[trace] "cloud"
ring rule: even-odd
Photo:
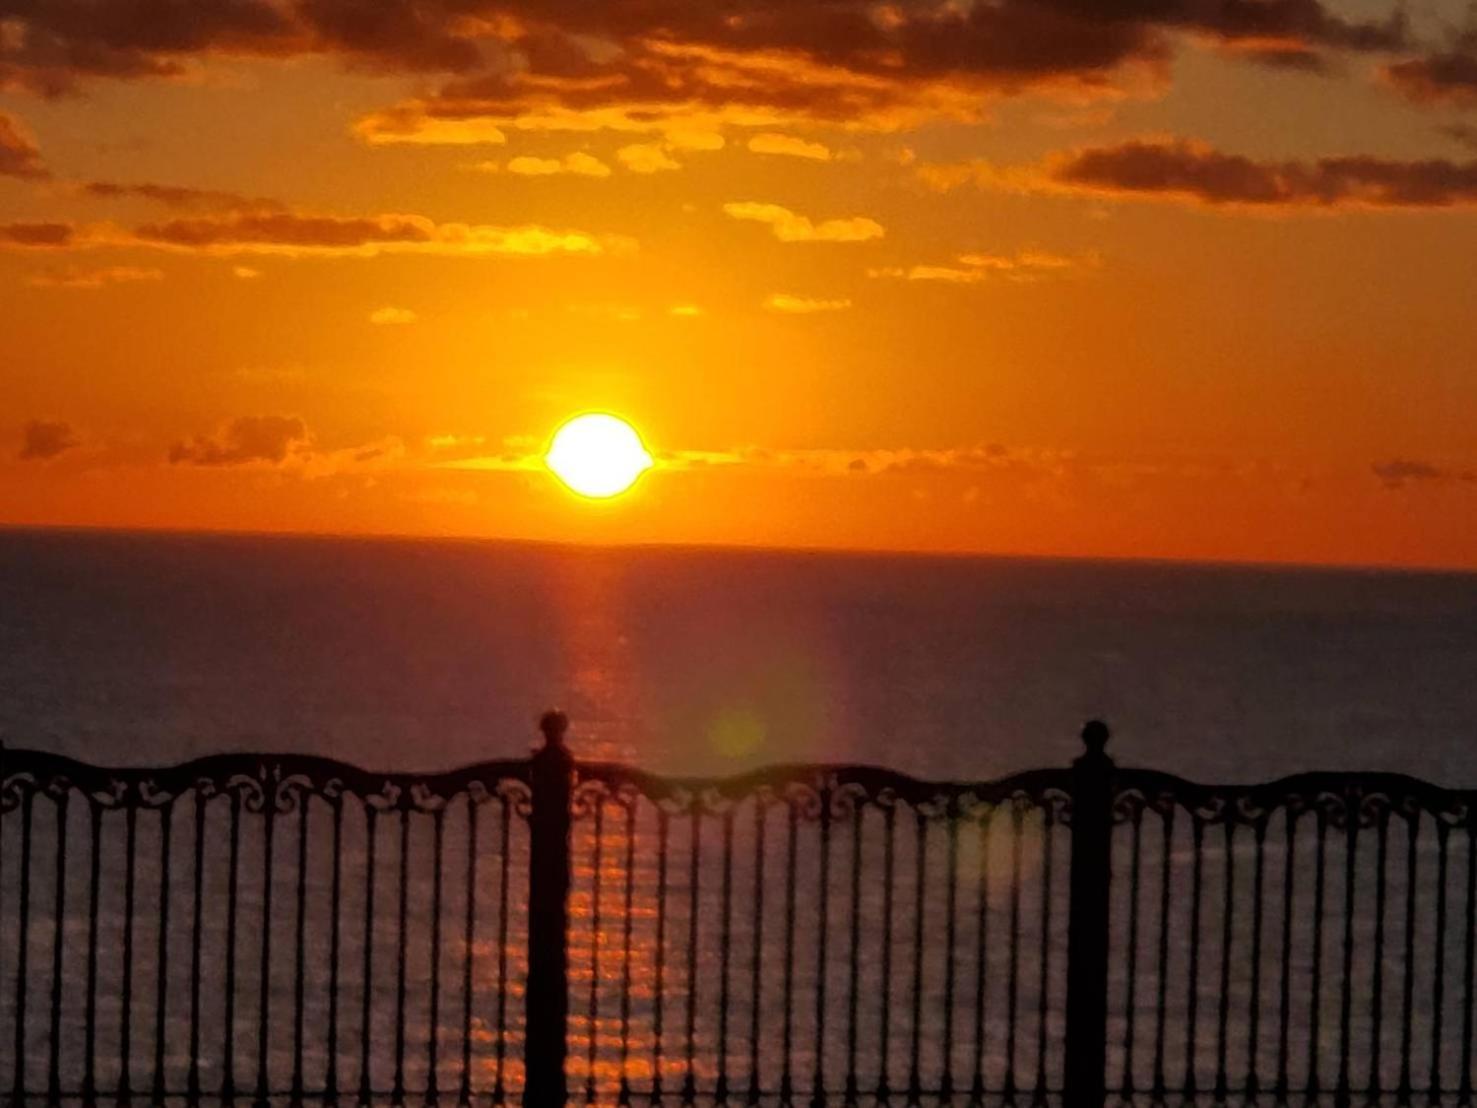
[[[1048,170],[1052,179],[1066,187],[1109,195],[1155,196],[1194,203],[1287,207],[1441,207],[1477,203],[1477,161],[1455,162],[1441,158],[1410,161],[1368,156],[1325,157],[1310,161],[1258,161],[1243,156],[1222,153],[1204,143],[1182,140],[1132,141],[1115,146],[1081,150],[1060,160]]]
[[[510,159],[506,168],[511,173],[524,176],[571,175],[601,178],[609,177],[612,172],[608,165],[588,153],[574,152],[559,158],[543,158],[528,156],[521,156]]]
[[[1393,209],[1464,207],[1477,204],[1477,160],[1457,161],[1439,158],[1408,160],[1363,155],[1333,156],[1301,161],[1260,160],[1220,151],[1203,142],[1182,138],[1143,138],[1106,146],[1084,148],[1054,156],[1037,165],[1000,167],[982,161],[920,168],[919,175],[934,187],[947,188],[967,183],[998,190],[1055,192],[1111,198],[1153,200],[1203,206],[1270,210]]]
[[[774,293],[765,300],[765,307],[775,311],[796,314],[807,314],[847,310],[853,305],[849,298],[811,298],[782,293]]]
[[[883,237],[886,229],[879,223],[866,217],[834,218],[816,222],[776,204],[753,202],[731,202],[723,205],[724,212],[735,219],[759,222],[769,225],[775,237],[784,242],[863,242]]]
[[[391,306],[385,306],[372,311],[368,317],[370,324],[384,326],[405,325],[417,322],[419,317],[413,310]]]
[[[1413,484],[1477,483],[1477,471],[1443,467],[1429,462],[1402,458],[1395,458],[1373,464],[1370,470],[1387,489],[1397,490]]]
[[[151,182],[125,183],[106,181],[92,181],[82,184],[81,189],[86,196],[103,199],[145,199],[175,210],[217,209],[251,211],[284,211],[285,205],[273,199],[250,197],[228,191],[204,189]]]
[[[13,223],[0,223],[0,246],[9,247],[47,249],[68,248],[76,243],[76,230],[70,223],[58,222],[17,222]]]
[[[1071,256],[1036,250],[1025,250],[1012,255],[969,253],[959,255],[955,265],[919,264],[902,267],[878,267],[867,270],[870,277],[962,284],[975,284],[998,278],[1019,282],[1026,282],[1098,267],[1102,261],[1094,254]]]
[[[270,415],[236,417],[212,436],[195,436],[192,440],[176,442],[167,453],[170,463],[213,467],[255,464],[282,465],[293,455],[302,454],[311,449],[311,440],[303,420],[296,417]]]
[[[978,119],[994,98],[1047,91],[1082,97],[1111,97],[1144,80],[1163,80],[1176,44],[1187,39],[1239,51],[1256,63],[1315,65],[1327,54],[1391,50],[1406,41],[1403,19],[1356,20],[1336,13],[1324,0],[1004,0],[973,3],[926,0],[647,0],[603,4],[550,0],[149,0],[104,4],[65,0],[27,0],[7,5],[0,42],[0,86],[56,96],[98,80],[179,79],[219,59],[331,58],[360,72],[426,74],[427,93],[360,122],[359,134],[370,142],[497,142],[506,129],[549,126],[616,127],[653,131],[696,119],[772,128],[808,121],[887,128],[934,119]]]
[[[19,119],[0,110],[0,176],[9,176],[27,179],[43,179],[50,176],[41,158],[39,149],[29,131]]]
[[[821,143],[804,140],[794,136],[770,132],[764,132],[751,137],[747,145],[751,152],[762,154],[783,155],[821,161],[829,161],[834,157],[830,148]]]
[[[578,230],[555,230],[536,225],[506,227],[437,222],[416,214],[386,214],[360,217],[279,212],[238,212],[225,215],[184,218],[139,225],[121,241],[167,249],[218,254],[256,253],[307,256],[371,256],[383,253],[420,253],[469,256],[490,255],[518,256],[593,255],[630,249],[631,241],[617,236],[599,236]]]
[[[351,132],[368,145],[441,145],[458,146],[481,145],[504,145],[508,139],[501,127],[484,119],[433,118],[410,105],[374,112],[356,121]]]
[[[1458,41],[1452,49],[1411,58],[1384,66],[1381,73],[1386,82],[1398,93],[1413,103],[1428,106],[1477,107],[1477,34],[1468,34]]]
[[[62,421],[32,419],[25,424],[22,430],[22,442],[17,457],[21,460],[45,461],[56,457],[63,453],[80,445],[80,441],[71,425]]]
[[[27,279],[30,285],[41,287],[81,290],[95,290],[111,284],[130,283],[162,280],[165,275],[159,269],[131,266],[103,266],[90,268],[73,267],[61,270],[39,273]]]
[[[680,169],[682,164],[672,158],[660,144],[649,143],[625,145],[616,151],[616,158],[630,171],[642,174],[649,174]]]

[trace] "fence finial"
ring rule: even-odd
[[[550,709],[541,716],[539,723],[540,730],[543,735],[546,747],[564,747],[564,737],[568,729],[568,717],[563,711],[556,709]]]
[[[1089,754],[1096,755],[1103,753],[1111,735],[1110,727],[1101,720],[1094,719],[1088,721],[1084,726],[1080,736]]]

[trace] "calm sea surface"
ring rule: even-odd
[[[673,549],[591,549],[487,543],[0,531],[0,732],[6,742],[121,763],[160,762],[237,748],[314,751],[385,768],[439,768],[528,749],[539,710],[557,704],[570,712],[577,751],[668,770],[719,772],[777,760],[870,760],[926,775],[980,777],[1072,758],[1081,721],[1096,714],[1112,722],[1118,759],[1210,778],[1258,778],[1312,767],[1396,769],[1457,784],[1477,784],[1477,576]]]
[[[1477,576],[659,549],[601,550],[498,544],[0,531],[0,738],[108,763],[161,763],[237,748],[317,752],[384,769],[432,769],[527,751],[546,705],[569,711],[577,752],[669,771],[723,772],[781,760],[873,761],[934,777],[983,778],[1074,758],[1084,717],[1110,719],[1117,758],[1215,781],[1271,777],[1307,768],[1396,769],[1451,784],[1477,784]],[[270,821],[194,795],[137,817],[134,865],[124,814],[43,797],[0,822],[0,1042],[22,1046],[0,1069],[6,1089],[79,1088],[92,1044],[86,982],[96,978],[99,1087],[182,1089],[194,1070],[206,1091],[362,1082],[380,1104],[438,1074],[442,1090],[520,1085],[528,887],[526,828],[493,800],[478,823],[465,796],[436,816],[346,808],[339,846],[322,797],[279,816],[275,856]],[[613,1103],[620,1082],[753,1080],[772,1091],[793,1073],[856,1077],[867,1090],[916,1072],[924,1085],[1055,1088],[1061,1071],[1068,850],[1064,828],[1025,808],[927,823],[866,809],[822,839],[812,816],[749,796],[700,820],[610,800],[579,818],[572,838],[570,1076]],[[1153,814],[1114,835],[1109,1078],[1114,1090],[1256,1073],[1304,1089],[1352,1068],[1355,1082],[1453,1089],[1471,1064],[1477,833],[1427,815],[1347,840],[1314,815],[1271,823],[1268,840]],[[197,1020],[184,953],[194,947],[207,1003]]]

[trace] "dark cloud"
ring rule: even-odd
[[[1400,94],[1412,102],[1423,105],[1477,106],[1477,35],[1469,34],[1457,40],[1450,49],[1389,64],[1382,69],[1383,77]]]
[[[0,223],[0,246],[9,246],[39,248],[63,248],[73,244],[76,236],[75,228],[70,223],[54,222],[15,222],[11,223]]]
[[[1399,489],[1411,484],[1420,483],[1477,482],[1477,472],[1443,467],[1429,462],[1400,458],[1373,464],[1371,468],[1373,473],[1387,489]]]
[[[79,440],[70,424],[60,421],[34,419],[27,422],[22,429],[22,444],[17,456],[20,460],[37,461],[50,460],[79,445]]]
[[[42,161],[39,149],[26,127],[15,117],[0,110],[0,175],[34,179],[47,178],[49,174]]]
[[[354,248],[394,242],[423,243],[433,241],[435,227],[428,220],[415,216],[346,217],[284,213],[246,213],[223,218],[185,218],[139,225],[133,233],[144,242],[191,248],[245,245],[276,245],[294,247]]]
[[[281,465],[292,455],[308,448],[310,441],[306,426],[300,418],[284,416],[241,416],[232,420],[214,436],[197,436],[190,440],[176,443],[170,448],[168,456],[171,464],[188,464],[200,466],[230,466],[254,463]]]
[[[1043,171],[1048,184],[1073,190],[1114,196],[1154,198],[1210,205],[1235,205],[1270,208],[1319,207],[1434,208],[1477,204],[1477,161],[1453,161],[1445,159],[1401,160],[1369,156],[1328,157],[1309,161],[1263,161],[1221,152],[1202,143],[1181,139],[1154,139],[1080,150],[1049,162]]]
[[[507,227],[436,222],[422,215],[393,213],[368,216],[344,216],[272,211],[248,211],[139,224],[123,242],[170,249],[220,253],[257,252],[318,255],[368,255],[391,250],[470,256],[490,255],[539,256],[558,254],[589,255],[630,248],[632,243],[617,236],[597,236],[577,230],[553,230],[533,225]]]
[[[979,112],[982,98],[1063,84],[1088,93],[1118,84],[1134,68],[1162,71],[1178,33],[1191,35],[1276,64],[1318,65],[1324,52],[1393,50],[1405,44],[1405,27],[1398,18],[1357,22],[1335,14],[1322,0],[998,0],[966,4],[927,0],[641,0],[597,4],[584,0],[335,0],[0,0],[0,15],[13,29],[0,40],[0,82],[54,95],[92,78],[176,77],[210,56],[285,57],[329,54],[356,68],[451,75],[452,81],[381,122],[548,117],[558,112],[608,113],[594,123],[655,124],[667,116],[707,112],[757,124],[799,118],[887,123],[911,116],[965,116]]]
[[[178,210],[214,209],[268,211],[283,209],[284,205],[275,200],[249,197],[229,191],[203,189],[150,182],[132,183],[121,183],[106,181],[85,182],[80,188],[87,196],[103,199],[137,198],[155,202],[167,208]]]

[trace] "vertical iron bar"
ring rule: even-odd
[[[374,910],[377,861],[377,823],[378,809],[366,799],[365,809],[366,845],[364,918],[363,924],[364,942],[362,957],[362,976],[358,1102],[360,1108],[367,1108],[372,1098],[371,1056],[373,993]]]
[[[1113,762],[1104,749],[1110,737],[1109,728],[1099,720],[1086,723],[1081,735],[1086,751],[1073,763],[1071,863],[1065,1048],[1066,1068],[1063,1104],[1067,1108],[1101,1108],[1105,1098],[1110,871],[1113,810]]]
[[[224,999],[222,1078],[220,1097],[226,1105],[234,1104],[236,1096],[235,1069],[235,1033],[237,906],[239,887],[239,872],[241,791],[233,787],[230,793],[230,824],[226,952]]]
[[[723,814],[722,831],[723,856],[721,886],[720,953],[720,990],[718,1008],[717,1074],[714,1100],[719,1104],[726,1103],[728,1095],[728,1037],[730,994],[730,949],[731,943],[732,867],[734,814],[731,808]],[[629,982],[629,963],[627,963],[627,985]]]
[[[156,954],[155,1045],[152,1098],[155,1105],[161,1105],[168,1085],[165,1072],[165,1051],[168,969],[169,965],[170,882],[173,800],[169,799],[160,808],[160,853],[159,928]]]
[[[766,796],[760,794],[755,797],[754,874],[751,966],[750,988],[752,1001],[751,1011],[748,1104],[753,1105],[758,1103],[760,1095],[759,1040],[761,1009],[763,929]],[[665,873],[665,847],[661,851],[662,875]],[[660,981],[660,962],[657,975]],[[660,1048],[660,1035],[656,1042]],[[658,1022],[660,1017],[660,1009],[658,1005]],[[659,928],[663,920],[659,916]]]
[[[596,1075],[600,971],[601,897],[603,854],[604,797],[597,794],[593,800],[594,816],[592,852],[590,949],[590,982],[588,994],[587,1033],[587,1074],[585,1094],[586,1104],[593,1104],[596,1094]]]
[[[476,879],[477,819],[480,805],[476,797],[469,791],[466,795],[467,821],[464,928],[463,932],[462,1033],[461,1071],[457,1103],[464,1108],[469,1108],[472,1096],[471,1073],[472,1016],[474,981],[473,969],[476,914]]]
[[[623,959],[620,1025],[620,1084],[618,1098],[620,1105],[629,1105],[631,1097],[629,1074],[631,999],[632,987],[632,953],[637,805],[637,798],[632,797],[627,800],[625,867],[624,922],[622,943]],[[729,865],[732,843],[731,815],[725,830],[725,866]],[[724,952],[725,998],[727,983],[727,941],[725,938]],[[725,904],[725,922],[729,914]]]
[[[895,849],[895,827],[896,805],[890,802],[884,809],[884,859],[881,952],[879,1042],[878,1052],[879,1070],[877,1100],[886,1104],[890,1097],[890,1043],[892,963],[892,928]]]
[[[793,1092],[792,1057],[793,1027],[793,997],[796,897],[797,831],[798,816],[794,797],[787,800],[787,856],[785,895],[785,931],[782,993],[783,1008],[782,1060],[780,1090],[780,1103],[786,1106],[792,1104]]]
[[[924,893],[927,870],[927,819],[921,808],[915,808],[914,925],[913,942],[908,1103],[914,1104],[920,1103],[922,1086],[921,1075],[922,995],[924,925]]]
[[[339,981],[341,946],[340,911],[342,869],[341,862],[343,795],[339,793],[331,797],[330,802],[333,814],[331,851],[330,904],[330,939],[327,1032],[327,1064],[325,1080],[325,1101],[332,1108],[338,1104],[339,1000]]]
[[[526,1019],[524,1104],[529,1108],[546,1108],[565,1104],[567,1089],[564,1068],[567,1049],[566,1028],[568,1009],[568,896],[570,884],[570,804],[574,762],[564,742],[568,724],[562,712],[550,711],[540,721],[544,742],[531,761],[532,802],[529,907],[529,968],[525,997]]]
[[[261,928],[261,957],[258,1010],[259,1017],[256,1098],[256,1108],[270,1108],[269,1047],[271,981],[271,937],[275,817],[277,805],[276,789],[268,786],[263,808],[264,817],[263,894]]]
[[[409,854],[410,797],[402,797],[400,810],[398,864],[397,961],[395,995],[394,1069],[390,1102],[397,1107],[405,1103],[406,1088],[404,1067],[406,1042],[407,958]]]
[[[1359,813],[1355,802],[1347,801],[1344,816],[1346,822],[1344,882],[1345,891],[1340,1006],[1340,1050],[1337,1098],[1340,1105],[1349,1104],[1351,1085],[1350,1071],[1353,961],[1354,955],[1354,927],[1357,844]]]
[[[90,844],[89,904],[87,978],[84,1023],[84,1074],[82,1091],[84,1104],[93,1105],[96,1099],[96,1022],[100,877],[101,822],[101,807],[94,798],[89,802]]]
[[[1295,806],[1289,803],[1285,809],[1286,830],[1285,835],[1283,910],[1281,933],[1280,1010],[1276,1088],[1278,1102],[1285,1102],[1289,1088],[1289,1039],[1291,1006],[1292,928],[1295,882],[1296,833],[1298,812]]]
[[[53,914],[53,932],[48,1098],[49,1104],[60,1104],[62,1094],[60,1076],[61,1018],[66,878],[67,827],[68,791],[62,791],[55,798],[57,843],[55,861],[55,880]]]
[[[1165,1070],[1165,1051],[1169,966],[1169,927],[1171,903],[1170,897],[1172,848],[1175,808],[1171,805],[1163,809],[1160,875],[1158,962],[1152,1092],[1155,1102],[1162,1102],[1167,1094],[1167,1084]]]
[[[1397,1091],[1397,1102],[1402,1105],[1409,1104],[1412,1091],[1411,1060],[1414,989],[1414,944],[1417,892],[1417,844],[1420,826],[1420,808],[1413,808],[1408,814],[1407,841],[1406,897],[1400,1076]]]
[[[660,1103],[663,1092],[663,1065],[665,986],[666,916],[670,828],[670,816],[666,809],[658,809],[658,846],[657,909],[653,1011],[653,1064],[652,1097],[653,1104]],[[756,904],[761,903],[759,881],[756,876]],[[758,817],[761,821],[760,841],[762,842],[762,807]]]
[[[1124,1010],[1125,1020],[1123,1075],[1119,1094],[1124,1101],[1131,1101],[1135,1092],[1134,1063],[1138,946],[1141,876],[1141,851],[1143,804],[1135,804],[1131,810],[1130,893]]]
[[[1474,1027],[1474,979],[1477,975],[1477,962],[1473,962],[1477,941],[1477,820],[1468,812],[1467,825],[1467,855],[1465,911],[1463,1015],[1462,1024],[1461,1073],[1459,1088],[1459,1104],[1465,1106],[1472,1102],[1472,1051]]]
[[[817,928],[817,946],[815,1012],[815,1040],[812,1103],[815,1108],[824,1108],[826,1101],[824,1069],[825,1019],[826,1013],[830,877],[831,793],[827,787],[820,790],[820,843],[819,908]]]
[[[853,810],[851,851],[850,890],[850,934],[848,976],[847,1071],[845,1082],[845,1105],[856,1106],[859,1096],[859,1081],[857,1070],[859,994],[861,896],[861,870],[864,805],[858,799]]]
[[[1192,1102],[1198,1091],[1198,1060],[1197,1056],[1198,1038],[1199,974],[1202,891],[1203,887],[1203,847],[1205,822],[1198,812],[1191,812],[1193,854],[1188,969],[1184,1093]]]
[[[1007,988],[1007,1009],[1005,1059],[1004,1097],[1007,1104],[1013,1104],[1017,1087],[1015,1074],[1019,980],[1019,955],[1021,907],[1023,806],[1021,802],[1013,798],[1011,802],[1011,817],[1012,837],[1009,958],[1009,974]]]
[[[508,930],[510,867],[511,800],[505,796],[501,798],[500,825],[500,856],[497,979],[495,1065],[494,1104],[505,1104],[506,1090],[505,1076],[507,1039],[507,1003]]]
[[[1321,998],[1324,915],[1325,910],[1327,813],[1321,803],[1316,810],[1316,840],[1314,906],[1310,983],[1309,1042],[1306,1089],[1308,1102],[1313,1103],[1321,1092],[1320,1064],[1321,1058]]]
[[[1037,1035],[1037,1063],[1033,1104],[1045,1105],[1047,1086],[1047,1037],[1051,939],[1053,867],[1053,840],[1054,818],[1053,809],[1048,805],[1042,809],[1042,861],[1040,919],[1041,947],[1038,988]],[[1107,965],[1105,956],[1103,966],[1103,1003],[1106,1010],[1106,983]],[[1106,911],[1102,920],[1106,936],[1107,918]],[[1106,1038],[1106,1014],[1102,1033]],[[1101,1045],[1105,1059],[1106,1042]]]
[[[1429,1101],[1433,1106],[1439,1103],[1442,1089],[1441,1068],[1442,1059],[1441,1054],[1444,1020],[1445,982],[1445,957],[1447,918],[1448,841],[1450,825],[1437,814],[1435,821],[1438,849],[1438,864],[1436,888],[1435,946],[1431,1009],[1431,1048],[1429,1074]]]
[[[1227,1070],[1229,1008],[1231,989],[1230,965],[1233,942],[1233,914],[1235,876],[1234,834],[1236,823],[1228,813],[1224,825],[1224,868],[1220,971],[1217,1028],[1215,1092],[1218,1102],[1227,1099],[1229,1082]]]
[[[701,812],[695,799],[691,817],[691,833],[689,863],[688,943],[686,972],[688,993],[686,1012],[686,1025],[685,1074],[682,1092],[682,1102],[689,1105],[695,1102],[696,1094],[696,1073],[695,1054],[696,1032],[696,1012],[698,1000],[697,962],[701,840]],[[791,884],[793,889],[793,866]]]
[[[428,1108],[435,1108],[439,1101],[438,1069],[439,1065],[439,1043],[441,1031],[440,1010],[441,921],[442,916],[445,807],[437,807],[433,812],[433,855],[431,931],[429,941],[430,959],[429,1016],[427,1036],[427,1071],[425,1097]]]
[[[942,1068],[940,1087],[940,1099],[946,1103],[951,1100],[953,1092],[953,1039],[955,958],[958,854],[958,797],[950,796],[947,807],[947,868],[945,901],[946,923],[945,947],[944,1006],[941,1050]]]
[[[304,1094],[304,1075],[303,1070],[306,943],[305,938],[308,819],[310,802],[309,794],[304,792],[299,795],[295,940],[293,1039],[293,1064],[291,1082],[291,1096],[294,1107],[301,1104]]]
[[[127,797],[125,813],[126,838],[125,855],[125,896],[123,930],[122,975],[120,1005],[120,1070],[117,1091],[117,1102],[125,1105],[130,1102],[132,1093],[131,1073],[133,986],[133,948],[136,871],[136,840],[137,808],[132,797]]]
[[[990,869],[989,860],[991,825],[994,812],[993,806],[982,807],[978,831],[978,912],[975,978],[973,1081],[971,1091],[971,1104],[977,1107],[983,1103],[987,1085],[984,1064],[986,1045],[987,1014],[986,995],[988,980],[988,919],[990,904]]]
[[[200,1070],[200,1032],[203,907],[203,881],[205,838],[206,794],[197,787],[193,799],[194,830],[193,877],[193,910],[191,928],[189,1062],[186,1085],[188,1102],[192,1107],[198,1105],[201,1093]]]
[[[1381,1064],[1384,999],[1384,951],[1387,890],[1387,874],[1389,807],[1381,806],[1377,824],[1377,850],[1375,927],[1373,943],[1373,979],[1371,987],[1371,1027],[1369,1057],[1368,1099],[1375,1102],[1382,1092],[1383,1077]]]
[[[1265,862],[1265,842],[1268,820],[1264,814],[1254,823],[1255,860],[1253,908],[1250,996],[1248,1011],[1247,1055],[1248,1061],[1247,1098],[1253,1102],[1260,1093],[1259,1064],[1262,953]]]
[[[30,786],[22,786],[21,817],[17,959],[15,984],[12,1100],[17,1105],[23,1105],[27,1094],[25,1069],[26,1026],[30,908],[31,841],[34,792]]]

